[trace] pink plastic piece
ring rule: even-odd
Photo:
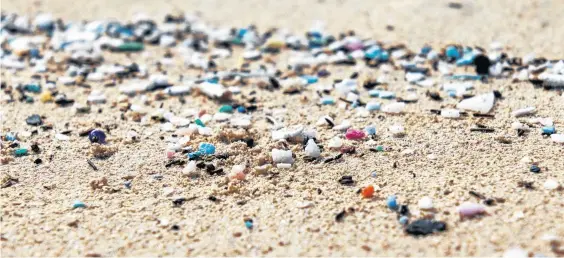
[[[482,214],[486,212],[484,206],[480,204],[466,202],[459,206],[457,209],[458,212],[461,217],[471,217]]]
[[[243,172],[239,172],[237,173],[236,173],[233,175],[232,176],[233,179],[242,180],[240,181],[245,180],[245,173]]]
[[[350,140],[357,140],[361,139],[365,137],[365,135],[364,131],[360,130],[350,129],[348,129],[345,135],[346,138]]]
[[[175,152],[173,151],[167,151],[166,154],[168,159],[173,159],[173,158],[175,154]]]
[[[353,51],[358,50],[363,48],[363,43],[361,42],[353,42],[348,44],[347,43],[346,47],[348,50]]]

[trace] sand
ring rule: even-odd
[[[349,141],[345,143],[358,147],[356,154],[347,154],[339,161],[328,163],[307,163],[300,144],[289,144],[297,158],[291,169],[271,169],[268,175],[248,175],[245,181],[227,190],[225,176],[203,175],[196,180],[182,176],[182,166],[165,167],[167,143],[159,137],[170,137],[171,133],[160,132],[158,122],[147,126],[120,119],[120,112],[109,104],[97,105],[89,115],[77,115],[69,108],[61,108],[52,103],[1,103],[3,133],[31,131],[24,119],[32,114],[46,115],[45,122],[54,124],[54,130],[40,132],[24,143],[39,142],[42,153],[15,158],[10,164],[0,166],[2,176],[9,174],[20,182],[1,190],[1,252],[3,256],[258,256],[498,256],[514,246],[533,254],[560,256],[543,237],[549,236],[564,237],[564,192],[545,190],[542,185],[549,177],[564,185],[564,147],[553,143],[536,128],[524,137],[517,137],[510,126],[516,120],[510,112],[528,106],[538,107],[534,117],[552,117],[557,129],[564,128],[564,99],[561,92],[536,89],[528,82],[513,83],[508,80],[495,80],[488,84],[476,83],[476,94],[500,89],[504,97],[494,107],[495,118],[469,118],[450,120],[431,115],[427,109],[456,105],[454,98],[435,103],[420,92],[420,101],[407,106],[405,115],[372,114],[366,118],[358,118],[353,112],[333,107],[315,105],[311,98],[315,94],[311,89],[300,95],[288,95],[262,90],[256,85],[246,85],[235,99],[244,102],[252,90],[263,108],[286,109],[286,113],[277,117],[287,125],[302,124],[317,128],[319,141],[324,145],[338,132],[314,125],[320,116],[331,114],[338,123],[348,118],[356,129],[373,122],[379,129],[378,144],[392,148],[384,153],[370,152],[365,144]],[[44,1],[40,9],[66,19],[88,19],[131,16],[135,11],[144,11],[158,19],[171,10],[200,11],[208,21],[236,26],[255,24],[260,28],[279,26],[301,32],[310,27],[313,20],[325,20],[331,33],[353,28],[358,34],[384,41],[405,43],[414,50],[428,43],[438,47],[450,42],[487,47],[494,40],[500,41],[518,55],[534,52],[553,60],[564,56],[562,27],[564,3],[560,1],[461,1],[463,8],[458,10],[447,8],[448,1],[234,1],[77,1]],[[229,153],[230,157],[215,164],[229,171],[233,165],[245,163],[255,167],[261,154],[268,156],[277,143],[272,141],[264,112],[257,112],[248,131],[258,146],[248,149],[244,143],[225,143],[214,137],[193,136],[190,145],[196,147],[199,142],[214,142],[219,153]],[[418,200],[426,195],[433,198],[436,208],[435,219],[447,222],[448,231],[421,238],[406,235],[393,212],[386,207],[385,200],[391,194],[397,195],[400,203],[409,205],[414,219],[424,217],[417,207]],[[95,123],[110,127],[109,142],[119,150],[107,159],[91,159],[89,140],[78,136],[78,131]],[[177,98],[150,102],[150,109],[164,108],[179,113],[192,107],[214,114],[220,106],[203,96],[190,95],[182,105]],[[486,208],[488,215],[476,219],[460,220],[455,207],[466,201],[478,202],[469,190],[504,200]],[[28,12],[33,1],[4,1],[1,10]],[[89,89],[58,86],[68,96],[84,104]],[[111,103],[119,97],[118,89],[91,82],[92,89],[103,90]],[[389,90],[405,95],[403,72],[391,73],[398,81],[389,85]],[[345,78],[353,72],[351,68],[331,67],[332,77],[319,83],[328,83],[335,78]],[[363,200],[356,191],[370,184],[376,187],[375,198]],[[403,124],[407,132],[403,138],[393,137],[386,129],[393,124]],[[468,130],[478,122],[496,129],[494,133],[472,133]],[[529,166],[521,161],[525,156],[539,162],[542,173],[529,173]],[[140,142],[128,144],[123,141],[131,128],[140,133]],[[356,182],[355,186],[343,186],[336,181],[344,175],[352,175]],[[54,140],[54,134],[72,129],[70,142]],[[107,178],[107,187],[92,190],[90,181]],[[174,207],[171,200],[177,195],[188,199],[181,207]],[[171,79],[188,72],[176,67],[168,69]],[[87,209],[72,209],[73,200],[82,200]],[[335,221],[335,215],[345,209],[349,211],[341,223]],[[534,190],[518,187],[520,181],[533,182]],[[148,48],[153,57],[162,57],[163,49]],[[126,176],[134,176],[131,189],[123,187]],[[508,136],[513,143],[505,144],[494,140],[500,136]],[[126,56],[108,54],[109,60],[126,61]],[[130,59],[151,64],[139,54],[132,54]],[[288,56],[283,54],[275,58],[282,68]],[[253,230],[245,228],[245,218],[253,218]],[[336,155],[336,151],[323,151],[324,158]],[[10,81],[14,75],[4,72],[2,80]],[[87,162],[90,158],[99,169],[95,172]],[[228,67],[236,61],[229,60],[220,64]],[[38,157],[44,161],[39,165],[32,163]],[[395,26],[393,31],[386,31],[386,25]],[[213,202],[207,198],[212,195],[220,200]],[[170,196],[164,195],[170,188],[175,190]],[[311,203],[310,207],[300,208],[304,203]],[[132,102],[141,103],[138,96]]]

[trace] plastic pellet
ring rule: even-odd
[[[409,218],[406,216],[401,216],[398,221],[400,221],[398,222],[402,225],[407,225],[409,221]]]
[[[364,132],[365,131],[367,135],[376,135],[376,127],[374,126],[368,126],[364,128]]]
[[[14,152],[14,155],[20,157],[20,156],[24,156],[28,154],[28,150],[24,148],[18,148],[20,149],[16,149]]]
[[[233,113],[233,107],[229,105],[224,105],[220,107],[219,112],[224,113]]]
[[[460,111],[455,109],[444,109],[442,110],[441,110],[440,114],[442,117],[451,118],[459,118],[460,116]]]
[[[82,202],[78,200],[74,201],[72,207],[74,208],[72,209],[82,208],[86,208],[86,205]]]
[[[245,220],[245,227],[250,230],[251,229],[253,228],[253,221],[249,219],[250,220]]]
[[[106,137],[106,135],[102,130],[96,129],[90,132],[88,137],[91,142],[94,143],[105,143]]]
[[[374,194],[374,187],[371,185],[368,186],[362,189],[361,193],[363,198],[372,198]]]
[[[485,209],[483,205],[479,204],[466,202],[466,203],[461,204],[457,209],[457,213],[458,212],[461,218],[467,217],[471,217],[485,213]]]
[[[530,171],[534,173],[539,173],[541,170],[541,168],[536,165],[532,165],[530,168]]]
[[[556,133],[555,127],[553,126],[546,126],[542,128],[542,134],[545,135],[551,135]]]
[[[348,129],[345,135],[346,138],[350,140],[359,140],[364,138],[365,137],[365,133],[364,132],[360,130]]]
[[[393,210],[397,210],[398,208],[397,200],[395,195],[392,195],[388,197],[386,203],[389,209]]]

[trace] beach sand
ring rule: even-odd
[[[242,93],[233,97],[243,104],[253,90],[261,108],[286,109],[279,117],[287,126],[301,124],[317,129],[319,142],[326,147],[329,138],[342,133],[314,124],[321,116],[331,114],[338,123],[348,118],[356,129],[374,123],[378,129],[377,144],[392,148],[385,152],[370,152],[364,143],[345,141],[358,149],[355,154],[345,154],[340,161],[309,163],[305,161],[301,144],[289,144],[297,158],[291,169],[271,169],[268,175],[248,174],[246,181],[228,189],[225,176],[211,176],[205,173],[197,180],[182,176],[182,166],[165,167],[167,143],[159,137],[170,137],[171,132],[161,132],[156,121],[149,126],[121,120],[118,108],[111,105],[120,96],[117,88],[89,82],[93,89],[104,91],[109,103],[95,106],[90,114],[77,115],[69,108],[58,107],[53,103],[1,103],[2,132],[21,132],[36,129],[26,124],[24,119],[32,114],[45,115],[44,122],[54,124],[54,130],[40,132],[24,143],[39,142],[41,153],[16,158],[8,164],[0,166],[1,173],[19,179],[18,183],[1,190],[1,253],[3,257],[22,256],[263,256],[499,256],[512,247],[519,247],[530,253],[558,257],[545,236],[564,237],[564,199],[562,190],[544,190],[543,183],[550,178],[564,184],[564,147],[541,135],[538,127],[523,137],[517,137],[510,124],[518,119],[511,116],[512,111],[529,106],[537,107],[536,117],[552,117],[557,129],[564,130],[564,98],[560,91],[543,91],[529,83],[498,79],[487,84],[475,83],[476,94],[498,89],[504,97],[494,106],[495,118],[467,118],[451,120],[432,115],[427,110],[456,105],[457,100],[448,98],[441,102],[432,101],[420,91],[418,103],[407,105],[405,115],[374,113],[365,118],[357,117],[354,111],[315,105],[311,88],[298,96],[263,90],[252,84],[242,87]],[[172,11],[199,11],[207,22],[238,27],[256,24],[262,31],[270,27],[289,28],[299,34],[308,29],[315,20],[325,21],[331,33],[352,29],[359,35],[390,43],[404,43],[414,51],[429,43],[437,48],[451,42],[487,48],[492,41],[502,42],[511,52],[520,56],[533,52],[550,59],[564,58],[563,1],[461,1],[462,9],[448,8],[448,1],[245,1],[106,1],[45,1],[38,7],[32,7],[34,1],[2,0],[2,10],[22,13],[43,10],[67,20],[112,18],[129,19],[135,12],[142,11],[157,19]],[[270,125],[259,110],[248,133],[257,145],[250,149],[242,142],[226,143],[215,137],[192,136],[189,144],[196,148],[200,142],[213,142],[219,153],[229,153],[229,159],[216,161],[216,166],[230,172],[232,165],[248,163],[253,168],[261,155],[270,157],[270,150],[277,145],[271,138]],[[447,222],[447,231],[420,238],[405,234],[394,213],[386,207],[386,197],[396,194],[400,203],[409,205],[413,220],[426,216],[417,207],[418,200],[426,195],[434,199],[435,219]],[[77,134],[81,128],[94,126],[95,121],[110,128],[108,142],[119,149],[108,159],[92,159],[89,154],[90,142]],[[165,108],[178,114],[190,107],[215,114],[220,105],[202,96],[190,95],[184,105],[176,98],[150,102],[149,109]],[[460,220],[455,207],[466,201],[478,202],[469,190],[504,200],[486,208],[488,215],[479,218]],[[70,97],[85,104],[89,88],[57,86]],[[151,58],[131,53],[130,60],[149,65],[162,56],[165,50],[151,47]],[[402,71],[395,71],[387,89],[406,95]],[[354,68],[330,67],[331,77],[318,82],[328,84],[334,79],[349,77]],[[376,187],[375,198],[362,200],[357,190],[371,184]],[[407,134],[401,138],[393,137],[386,129],[395,124],[404,124]],[[141,135],[139,142],[127,144],[122,140],[131,128]],[[530,173],[528,165],[520,161],[525,157],[538,162],[542,173]],[[477,122],[496,129],[494,133],[469,132]],[[107,178],[107,188],[93,190],[89,182],[103,177]],[[171,78],[192,73],[179,66],[167,69]],[[353,186],[343,186],[337,182],[344,175],[351,175],[357,183]],[[54,134],[72,129],[70,141],[57,141]],[[174,207],[171,199],[181,195],[188,200],[180,207]],[[121,54],[108,54],[106,59],[123,62],[129,59]],[[8,82],[14,77],[28,78],[26,73],[6,74],[1,77]],[[81,200],[88,206],[84,209],[72,209],[73,200]],[[534,190],[518,187],[520,181],[533,182]],[[131,189],[123,188],[126,176],[134,176]],[[344,209],[348,211],[342,222],[335,222],[335,216]],[[284,54],[274,57],[283,68],[288,56]],[[244,227],[247,217],[255,222],[252,231]],[[505,144],[495,140],[506,135],[513,143]],[[225,60],[219,66],[231,67],[237,60]],[[99,170],[94,171],[86,162],[91,158]],[[331,157],[339,152],[326,150],[322,157]],[[365,67],[361,72],[382,73]],[[32,162],[38,157],[44,161],[39,166]],[[207,198],[213,195],[219,200],[214,202]],[[364,90],[361,98],[369,99]],[[212,129],[219,123],[210,122]],[[132,102],[141,103],[138,96]]]

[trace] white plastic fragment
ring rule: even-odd
[[[465,99],[458,103],[456,107],[460,109],[468,110],[484,114],[488,113],[493,107],[495,99],[495,96],[493,92],[492,92],[480,95],[471,98]]]
[[[505,251],[502,257],[505,258],[527,258],[528,256],[528,252],[518,247],[513,247]]]
[[[339,131],[345,131],[349,128],[351,127],[351,123],[347,120],[343,120],[341,124],[339,125],[334,126],[333,129]]]
[[[422,198],[418,201],[418,207],[421,209],[425,210],[429,210],[434,208],[433,201],[430,197],[426,196]]]
[[[384,112],[389,113],[401,113],[405,107],[407,105],[403,102],[394,102],[387,105],[383,106],[381,110]]]
[[[553,142],[558,143],[564,144],[564,134],[551,134],[551,138]]]
[[[282,163],[292,164],[294,161],[292,155],[292,151],[290,150],[284,150],[276,149],[272,149],[272,159],[275,164]]]
[[[277,168],[283,169],[287,169],[291,168],[292,164],[286,163],[280,163],[276,164]]]
[[[447,118],[459,118],[460,116],[460,111],[456,109],[442,109],[440,113],[441,116]]]
[[[192,85],[182,85],[180,86],[174,86],[164,89],[163,92],[170,95],[181,95],[190,93]]]
[[[55,136],[56,139],[62,141],[66,141],[70,140],[70,137],[66,135],[59,133],[58,132]]]
[[[547,179],[543,185],[544,188],[548,190],[554,190],[558,188],[559,187],[559,183],[556,180],[552,179]]]
[[[307,157],[318,158],[320,155],[320,150],[319,148],[313,139],[309,139],[304,150]]]
[[[512,111],[512,115],[515,117],[518,117],[528,115],[534,113],[536,109],[535,107],[527,107],[525,108],[519,109],[513,112]]]
[[[200,91],[206,95],[211,98],[230,98],[232,94],[231,92],[226,89],[223,85],[214,83],[204,82],[202,83],[196,85],[196,86]]]
[[[399,125],[392,125],[394,126],[390,126],[389,129],[390,133],[395,136],[400,136],[404,134],[405,133],[404,128],[403,126]]]
[[[342,140],[338,137],[336,136],[329,140],[328,147],[332,149],[337,149],[341,147],[343,143],[342,144]]]
[[[405,76],[406,81],[410,82],[411,83],[417,82],[423,80],[425,77],[425,75],[421,73],[408,72]]]

